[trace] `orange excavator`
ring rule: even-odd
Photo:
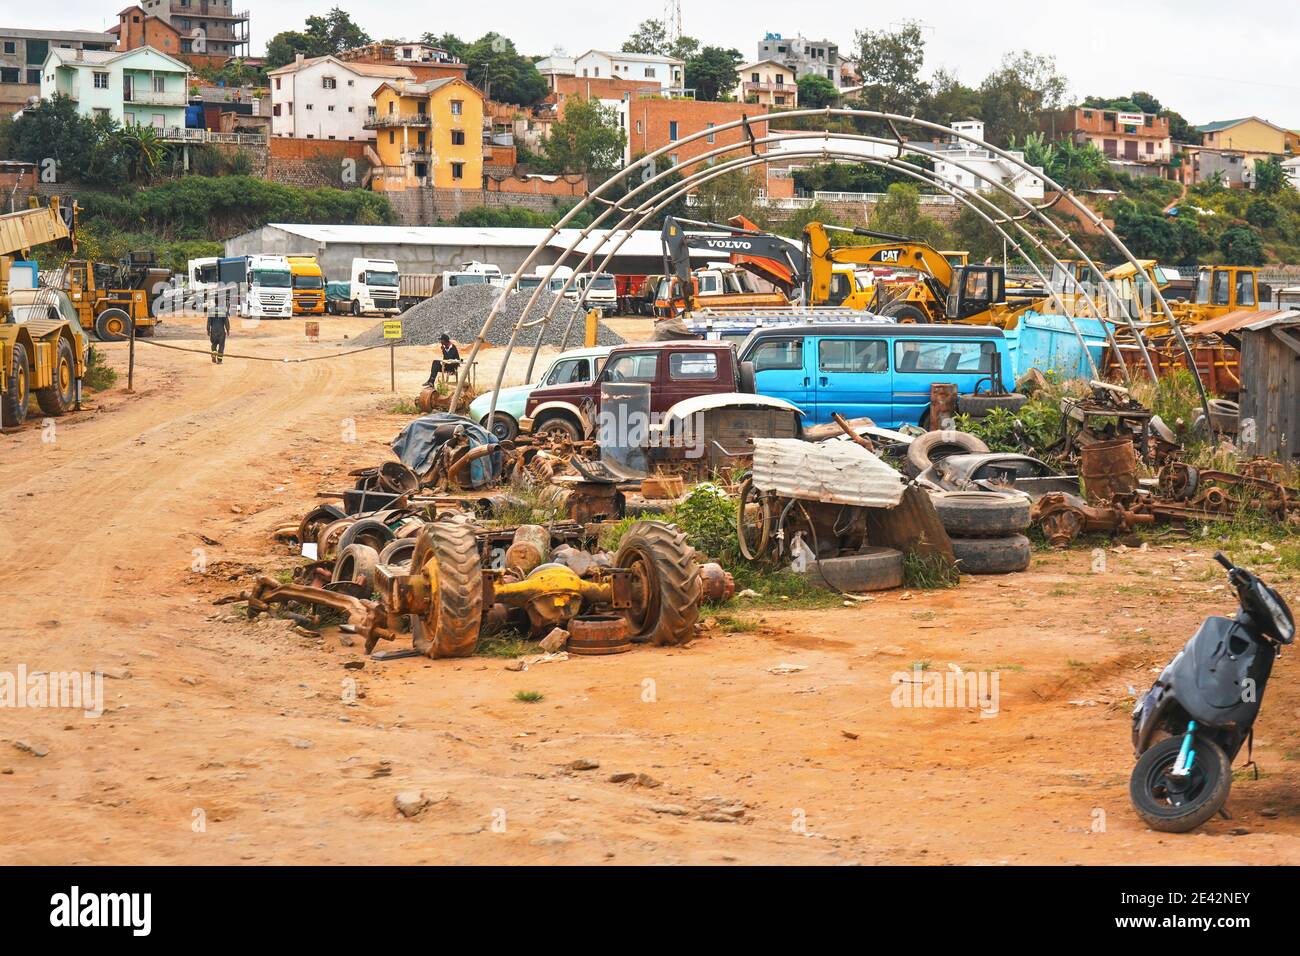
[[[799,245],[789,240],[758,230],[745,217],[734,217],[728,225],[667,217],[662,231],[671,315],[707,306],[711,308],[746,308],[789,305],[790,295],[801,286],[805,272],[805,258]],[[692,271],[690,259],[692,249],[727,253],[730,269],[721,269],[711,266]],[[761,277],[782,291],[762,292],[754,285],[752,276]],[[705,232],[686,232],[683,224],[709,230]]]

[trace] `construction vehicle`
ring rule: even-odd
[[[863,229],[831,226],[815,222],[805,225],[805,249],[808,266],[808,302],[809,306],[838,305],[857,310],[866,310],[907,323],[959,323],[1013,327],[1024,312],[1041,306],[1046,290],[1034,289],[1015,290],[1018,294],[1009,299],[1005,271],[1001,266],[964,264],[954,267],[953,260],[960,261],[964,254],[938,250],[921,240]],[[889,286],[895,294],[886,300],[881,283],[865,286],[855,270],[847,266],[888,267],[916,272],[916,281]],[[832,247],[828,232],[843,232],[885,241],[866,245]]]
[[[667,283],[666,294],[656,294],[656,314],[665,317],[691,311],[707,304],[711,308],[774,306],[789,305],[789,295],[782,291],[763,292],[752,282],[754,274],[791,291],[801,286],[806,269],[803,251],[789,240],[749,228],[665,217],[662,235]],[[731,261],[728,268],[713,267],[691,271],[690,254],[693,249],[727,253]],[[685,232],[682,223],[719,231],[723,234]]]
[[[48,207],[36,206],[0,216],[0,425],[16,428],[25,421],[33,392],[43,413],[48,416],[61,416],[79,404],[81,381],[87,370],[88,340],[82,328],[62,313],[52,295],[48,304],[29,291],[22,304],[15,306],[9,294],[9,278],[15,252],[25,258],[32,247],[68,238],[75,245],[75,205],[65,211],[53,196]]]
[[[62,283],[77,309],[81,325],[102,341],[122,341],[129,338],[133,323],[137,336],[152,336],[159,320],[153,312],[154,291],[171,280],[171,271],[158,266],[154,253],[132,252],[116,265],[77,259],[69,260],[64,267]]]
[[[324,275],[315,256],[307,255],[288,255],[287,259],[292,277],[292,286],[293,314],[318,314],[325,313],[325,280]]]

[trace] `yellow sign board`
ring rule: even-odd
[[[383,324],[383,336],[385,340],[394,339],[402,339],[402,320],[386,320]]]

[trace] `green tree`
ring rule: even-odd
[[[446,51],[464,62],[470,44],[452,33],[444,33],[439,36],[427,31],[422,34],[420,42]]]
[[[596,100],[570,96],[565,102],[563,119],[553,123],[549,135],[542,145],[543,160],[552,173],[585,173],[596,179],[603,179],[621,166],[627,133],[619,126],[617,110]]]
[[[925,43],[919,23],[907,21],[897,30],[855,30],[853,61],[864,83],[861,98],[867,109],[909,115],[916,114],[926,92],[926,87],[921,78],[925,49]]]
[[[732,170],[702,184],[694,192],[694,204],[691,217],[710,222],[721,223],[736,215],[744,215],[762,228],[766,220],[766,210],[761,204],[760,189],[756,178],[746,170]]]
[[[130,170],[130,176],[133,181],[152,181],[159,169],[167,153],[166,147],[152,126],[132,124],[124,127],[119,133],[123,154]]]
[[[884,199],[879,202],[871,215],[869,225],[872,230],[918,239],[938,248],[947,248],[951,240],[950,233],[940,221],[922,213],[919,201],[920,192],[913,184],[895,183],[889,186]]]
[[[707,46],[701,49],[698,54],[685,62],[685,86],[694,89],[697,100],[716,101],[729,96],[736,87],[738,80],[737,68],[743,61],[743,56],[738,50]]]
[[[1264,248],[1259,233],[1247,226],[1242,225],[1227,228],[1220,237],[1219,248],[1225,264],[1250,266],[1263,264],[1265,260]]]
[[[298,53],[311,57],[337,54],[345,50],[372,42],[370,36],[341,8],[333,7],[323,16],[307,16],[304,31],[284,31],[275,35],[268,41],[265,60],[269,70],[292,63]]]
[[[496,33],[488,33],[465,48],[461,57],[468,65],[467,78],[490,98],[502,102],[523,105],[531,105],[539,102],[547,95],[548,89],[545,79],[541,76],[532,60],[520,55],[512,41]]]
[[[940,125],[947,126],[956,121],[979,117],[981,113],[982,101],[978,91],[960,82],[955,74],[940,67],[934,73],[921,100],[917,116]]]
[[[1257,192],[1267,195],[1274,195],[1280,192],[1286,184],[1285,172],[1278,157],[1270,157],[1265,160],[1256,159],[1254,163],[1255,181],[1254,187]]]
[[[819,74],[808,74],[798,80],[798,99],[800,108],[820,109],[832,105],[838,97],[838,89],[831,80]]]
[[[1022,139],[1038,129],[1038,115],[1041,111],[1059,109],[1063,103],[1067,88],[1066,78],[1058,71],[1053,57],[1035,54],[1028,50],[1004,55],[1001,65],[984,79],[979,89],[981,100],[981,114],[986,126],[986,138],[996,145],[1007,145],[1015,139]]]
[[[621,51],[627,53],[649,55],[664,55],[668,53],[670,46],[664,21],[657,19],[648,19],[641,22],[631,36],[622,44]]]

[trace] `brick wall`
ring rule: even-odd
[[[498,193],[529,194],[554,197],[581,197],[587,191],[587,178],[580,174],[569,174],[555,177],[527,176],[516,176],[511,173],[503,176],[485,176],[485,184],[487,192]]]
[[[762,121],[750,123],[754,136],[760,138],[767,135],[766,111],[764,107],[747,104],[699,101],[686,99],[645,98],[632,100],[628,105],[628,139],[630,156],[634,157],[657,150],[673,142],[673,126],[675,122],[677,140],[706,130],[709,124],[719,126],[747,117],[751,119],[758,117]],[[674,152],[680,164],[723,146],[740,144],[747,139],[742,126],[714,135],[714,143],[709,143],[707,136],[681,146]]]

